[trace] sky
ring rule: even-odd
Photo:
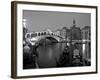
[[[66,12],[61,12],[47,11],[41,11],[27,10],[23,10],[23,19],[26,19],[26,25],[29,31],[43,31],[49,29],[53,31],[58,29],[62,29],[64,27],[71,28],[69,27],[73,26],[73,20],[76,20],[76,27],[84,28],[82,27],[86,26],[90,26],[91,22],[90,23],[91,14],[89,13],[80,13]]]

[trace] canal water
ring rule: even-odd
[[[49,45],[42,45],[38,47],[37,51],[39,56],[38,57],[38,63],[40,68],[52,68],[56,67],[56,61],[59,59],[60,53],[61,55],[66,45],[66,43],[53,43]]]

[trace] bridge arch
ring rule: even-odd
[[[53,35],[40,35],[42,36],[38,36],[38,40],[43,39],[48,39],[52,41],[53,42],[59,42],[61,39],[61,37]]]
[[[32,33],[31,38],[32,42],[33,40],[40,41],[42,39],[47,39],[52,41],[50,42],[60,42],[62,38],[63,37],[61,37],[57,35],[54,34],[56,33],[51,33],[51,34],[45,31],[46,32],[40,32]]]
[[[45,37],[45,38],[50,40],[52,42],[58,42],[58,40],[53,37],[49,36]]]

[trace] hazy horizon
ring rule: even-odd
[[[46,29],[54,30],[61,29],[63,27],[71,28],[69,27],[73,26],[73,20],[76,20],[76,26],[82,28],[85,26],[90,26],[91,22],[90,19],[91,21],[90,17],[91,19],[91,14],[89,13],[80,13],[66,12],[61,12],[47,11],[41,11],[27,10],[23,10],[23,19],[24,19],[28,20],[26,22],[26,26],[27,26],[29,31],[39,31],[48,30]]]

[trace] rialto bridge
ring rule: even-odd
[[[48,39],[52,41],[59,42],[63,39],[60,35],[54,32],[48,31],[43,31],[41,32],[34,32],[26,33],[25,37],[28,38],[30,38],[32,42],[33,41],[39,41],[43,39]]]

